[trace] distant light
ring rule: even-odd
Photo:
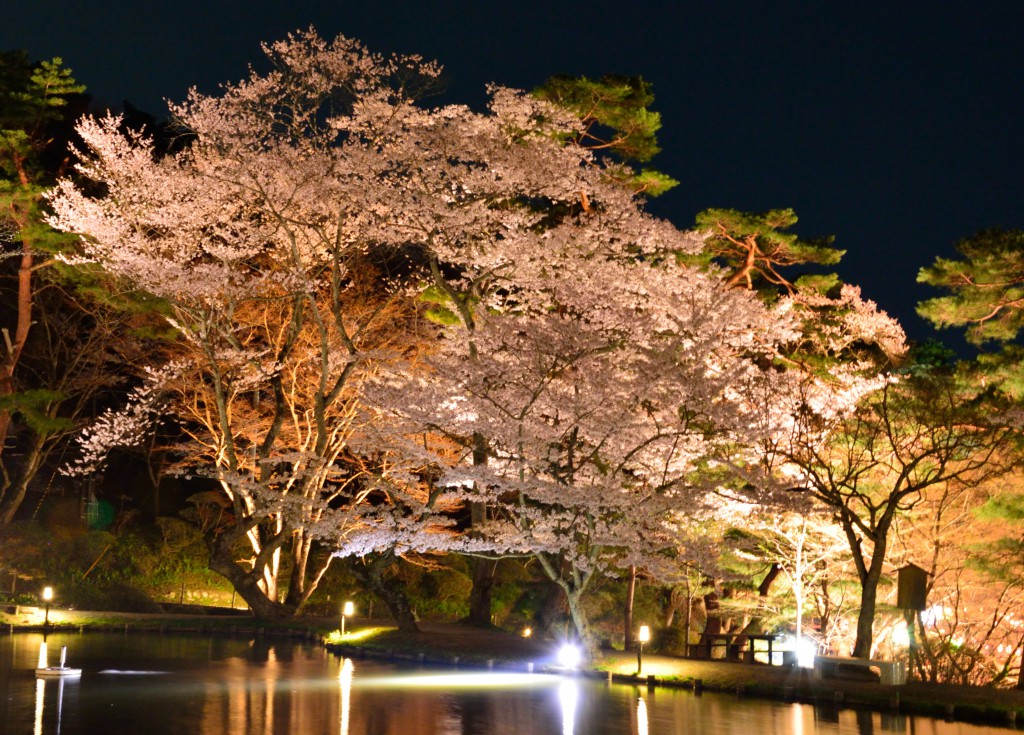
[[[558,660],[562,667],[573,669],[577,667],[581,660],[581,654],[580,650],[577,646],[570,644],[565,644],[560,649],[558,653]]]
[[[798,667],[805,668],[813,668],[818,649],[818,643],[811,638],[802,637],[796,643],[796,657]]]
[[[641,643],[645,643],[649,642],[650,638],[650,629],[648,625],[641,625],[639,629],[638,635],[638,639]]]
[[[54,594],[52,586],[45,586],[42,592],[42,597],[44,601],[48,602],[52,601]]]
[[[527,638],[531,637],[532,635],[532,628],[530,627],[525,627],[522,632],[522,637]]]
[[[901,622],[894,627],[891,634],[891,639],[894,644],[904,647],[908,647],[910,642],[909,633],[905,622]]]
[[[921,624],[924,626],[934,625],[945,618],[945,609],[943,605],[939,604],[935,604],[920,613]],[[1013,620],[1008,615],[1007,618]]]

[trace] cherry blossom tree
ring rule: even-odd
[[[185,440],[177,450],[182,470],[214,478],[230,502],[232,524],[214,539],[210,566],[228,578],[259,617],[273,618],[294,610],[306,600],[326,566],[306,569],[318,525],[327,523],[335,540],[360,522],[345,513],[373,493],[352,441],[368,418],[358,407],[359,383],[392,349],[406,349],[417,320],[405,294],[384,288],[367,253],[378,238],[366,221],[373,210],[362,190],[392,160],[384,155],[376,166],[364,165],[376,150],[373,142],[332,122],[338,116],[357,117],[359,107],[389,100],[398,109],[407,104],[410,86],[436,78],[437,68],[414,58],[383,59],[344,37],[328,43],[309,31],[265,48],[274,70],[227,87],[216,98],[195,93],[170,110],[193,143],[176,155],[155,157],[152,142],[138,134],[120,132],[118,118],[87,119],[78,127],[85,144],[79,172],[100,185],[100,197],[65,179],[51,196],[55,227],[80,234],[83,259],[99,263],[110,275],[158,300],[180,339],[166,350],[153,353],[153,367],[129,408],[101,419],[87,439],[83,470],[94,466],[108,446],[135,439],[157,411],[175,417]],[[281,587],[284,572],[291,574],[287,592]]]
[[[417,393],[403,383],[403,417],[435,432],[487,438],[487,463],[452,467],[442,481],[473,490],[500,511],[480,528],[486,543],[504,552],[532,554],[550,579],[564,590],[572,619],[583,642],[594,644],[581,599],[596,575],[631,566],[658,569],[657,557],[678,547],[678,516],[720,513],[733,501],[722,482],[723,468],[752,459],[743,452],[755,445],[753,406],[742,389],[773,355],[779,340],[792,338],[789,319],[773,314],[751,295],[722,287],[720,280],[688,267],[646,262],[622,238],[622,218],[602,222],[600,216],[582,212],[575,228],[605,233],[598,248],[588,249],[579,237],[557,242],[550,231],[546,247],[515,263],[514,277],[477,312],[469,344],[456,325],[429,361],[435,376]],[[653,220],[640,232],[651,249],[701,246]]]
[[[213,540],[211,566],[229,579],[261,618],[284,615],[304,603],[325,567],[307,570],[313,540],[323,540],[341,556],[366,559],[442,550],[482,550],[484,541],[461,538],[450,529],[450,500],[468,499],[465,487],[433,483],[431,463],[445,461],[444,452],[420,450],[425,434],[389,424],[406,397],[366,392],[367,382],[394,362],[408,379],[430,350],[419,293],[432,303],[426,315],[463,324],[459,354],[478,355],[476,326],[498,302],[529,304],[537,315],[550,282],[589,273],[588,304],[599,290],[626,287],[639,270],[600,274],[605,258],[633,251],[677,250],[697,240],[641,213],[632,193],[611,182],[585,149],[563,144],[565,131],[580,123],[572,114],[518,92],[494,87],[490,107],[483,114],[458,105],[433,109],[415,104],[416,92],[435,81],[439,68],[414,57],[384,58],[343,37],[328,43],[309,30],[265,47],[272,69],[209,96],[196,92],[170,110],[191,143],[161,158],[148,138],[120,129],[118,118],[86,119],[78,128],[84,142],[79,170],[89,187],[63,180],[51,196],[55,227],[81,235],[81,258],[158,302],[180,339],[154,355],[131,404],[100,419],[85,441],[81,471],[95,467],[109,446],[136,439],[156,414],[175,418],[184,439],[176,452],[182,471],[215,479],[230,505],[229,523]],[[619,345],[607,329],[565,358],[573,365],[592,351],[605,370],[614,367],[606,351]],[[583,316],[577,307],[573,321],[530,323],[570,341]],[[735,330],[753,333],[749,302],[740,300]],[[456,426],[442,437],[463,442],[477,432]],[[622,305],[614,308],[617,323],[630,324]],[[716,316],[729,300],[701,307]],[[546,253],[571,251],[574,258],[546,259]],[[646,286],[641,282],[627,291],[637,300]],[[700,339],[711,342],[712,318]],[[700,435],[692,425],[680,443]],[[739,350],[740,336],[722,342]],[[671,290],[664,275],[658,293]],[[724,360],[722,386],[732,364]]]

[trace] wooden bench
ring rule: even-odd
[[[840,666],[857,666],[867,668],[877,668],[880,676],[880,683],[884,685],[902,685],[906,683],[906,668],[904,662],[851,658],[819,655],[814,658],[814,678],[819,679],[829,676],[835,677]]]

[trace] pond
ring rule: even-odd
[[[903,733],[917,735],[1007,735],[1011,730],[921,718],[738,698],[734,696],[665,689],[656,690],[553,675],[405,668],[373,661],[337,658],[314,644],[276,639],[142,634],[50,634],[44,643],[42,634],[0,635],[0,732],[16,735],[99,733],[106,735],[467,735],[782,735]],[[68,647],[68,666],[83,669],[79,678],[36,679],[42,647],[50,666],[57,666],[62,645]]]

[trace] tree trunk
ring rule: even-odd
[[[705,611],[705,622],[704,629],[698,641],[698,655],[707,658],[711,658],[716,640],[712,637],[722,633],[722,621],[719,615],[719,599],[714,583],[712,589],[702,597]]]
[[[420,632],[414,613],[406,595],[402,589],[386,582],[382,579],[375,579],[371,578],[368,582],[367,587],[384,602],[393,618],[396,622],[399,630],[407,632]]]
[[[624,619],[624,650],[631,650],[634,644],[633,637],[633,621],[634,603],[637,575],[637,571],[635,565],[629,566]]]
[[[877,521],[871,541],[871,557],[867,559],[861,542],[852,523],[843,520],[843,526],[849,542],[861,587],[861,606],[858,614],[855,645],[851,655],[856,658],[869,659],[873,643],[873,625],[876,608],[878,586],[882,573],[886,552],[888,531],[895,511],[895,505],[890,505]]]
[[[3,328],[3,343],[0,347],[0,353],[4,356],[0,360],[0,399],[14,394],[14,370],[29,338],[29,331],[32,326],[32,278],[33,252],[28,240],[23,234],[22,241],[22,260],[17,269],[17,310],[13,342],[7,329]],[[11,413],[9,408],[0,409],[0,456],[2,456],[10,428]],[[22,501],[19,497],[17,503],[12,503],[9,498],[5,503],[6,508],[0,521],[0,529],[8,524]],[[12,205],[12,218],[21,227],[27,226],[28,222],[18,221],[16,208]],[[5,488],[0,488],[0,499],[5,493]],[[25,495],[25,488],[19,488],[23,499]],[[28,188],[28,181],[23,181],[24,185]]]
[[[485,558],[470,557],[469,561],[472,583],[469,601],[469,613],[465,620],[468,624],[480,627],[490,627],[492,623],[492,594],[495,578],[496,562]],[[481,465],[486,463],[487,456],[485,439],[479,433],[473,436],[473,447],[472,460],[474,465]],[[486,519],[487,507],[482,503],[470,503],[470,528],[479,527]]]
[[[689,655],[690,636],[693,625],[693,596],[689,584],[687,586],[686,605],[686,609],[683,626],[684,646],[685,655]]]
[[[400,585],[392,583],[384,577],[386,570],[398,560],[392,553],[348,560],[347,566],[351,574],[369,590],[384,602],[400,630],[413,633],[420,632],[414,613],[405,592]]]
[[[11,523],[24,500],[29,486],[40,468],[48,453],[45,448],[46,444],[46,436],[37,432],[33,437],[32,444],[21,461],[17,474],[10,487],[0,494],[0,528],[7,526]]]
[[[478,557],[470,557],[469,561],[472,583],[469,600],[469,612],[464,621],[468,624],[479,627],[492,627],[492,591],[495,580],[496,561]]]
[[[758,590],[760,599],[767,598],[769,594],[771,586],[781,573],[782,569],[779,564],[775,563],[771,567],[760,584]]]
[[[7,328],[3,329],[3,344],[0,348],[4,358],[0,361],[0,397],[6,397],[15,394],[14,373],[19,362],[32,324],[32,307],[33,299],[32,286],[33,250],[27,238],[23,237],[21,259],[18,272],[18,289],[16,303],[16,325],[13,342]],[[10,428],[11,416],[10,410],[0,410],[0,454],[2,454]],[[18,220],[16,211],[12,215],[22,228],[25,224]]]
[[[304,532],[300,531],[292,538],[291,559],[291,573],[285,603],[298,610],[307,599],[315,586],[315,583],[311,584],[308,578],[308,565],[313,542]]]
[[[228,532],[223,534],[215,541],[209,564],[211,570],[225,577],[232,585],[236,591],[246,602],[257,619],[270,622],[284,620],[293,616],[294,609],[268,597],[262,585],[262,575],[259,570],[247,570],[235,561],[234,544],[235,535]]]
[[[855,658],[869,659],[873,643],[873,624],[875,615],[878,585],[881,575],[882,567],[881,560],[882,554],[875,552],[874,556],[879,559],[878,564],[873,557],[871,566],[867,570],[867,574],[861,577],[861,605],[857,620],[856,635],[856,641],[851,655]]]
[[[575,631],[588,659],[593,659],[597,652],[597,643],[593,636],[588,619],[582,606],[582,591],[571,590],[563,586],[570,615]]]
[[[546,592],[543,603],[534,616],[534,621],[540,633],[549,633],[559,617],[566,612],[565,592],[560,585],[552,581],[545,581]]]

